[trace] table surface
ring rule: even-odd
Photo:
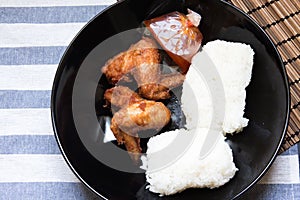
[[[0,0],[0,116],[0,199],[99,199],[84,186],[73,174],[64,161],[59,150],[54,137],[50,117],[50,98],[53,79],[60,59],[69,43],[79,30],[94,16],[109,5],[114,4],[115,0],[79,0],[75,1],[67,0]],[[299,145],[296,145],[277,157],[271,168],[261,181],[248,191],[242,199],[283,199],[287,200],[300,199],[299,162]]]

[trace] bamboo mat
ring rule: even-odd
[[[266,32],[270,36],[282,57],[289,78],[289,82],[291,97],[291,111],[289,124],[286,136],[281,147],[280,152],[283,152],[293,145],[299,142],[300,138],[299,130],[300,126],[300,84],[300,0],[227,0],[231,3],[245,12],[257,22]]]

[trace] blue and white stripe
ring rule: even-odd
[[[15,0],[0,0],[0,86],[0,199],[93,199],[97,197],[83,186],[71,171],[63,159],[55,140],[53,133],[50,116],[50,97],[53,80],[59,61],[67,46],[84,24],[109,5],[113,4],[116,0],[29,0],[25,1]]]
[[[50,116],[50,98],[52,83],[58,63],[67,46],[76,34],[84,25],[88,21],[107,6],[113,4],[116,0],[28,0],[24,1],[18,0],[0,0],[0,133],[0,199],[96,199],[95,195],[85,188],[73,174],[63,159],[56,143],[53,133]],[[278,157],[270,170],[255,188],[248,192],[249,199],[300,199],[299,161],[298,150],[295,146]]]

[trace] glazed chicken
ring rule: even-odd
[[[127,51],[119,53],[119,54],[107,61],[105,65],[102,69],[102,71],[106,76],[110,83],[115,84],[121,79],[126,81],[130,81],[126,75],[134,68],[143,64],[152,65],[157,65],[160,61],[160,57],[157,48],[156,43],[152,39],[144,37],[139,41],[131,46]]]
[[[151,38],[143,37],[140,41],[132,45],[128,50],[117,55],[108,61],[102,69],[102,71],[106,76],[110,83],[115,84],[121,79],[125,81],[130,81],[127,75],[130,73],[134,76],[139,88],[139,94],[144,98],[153,100],[166,99],[170,98],[169,90],[182,84],[184,80],[185,76],[179,73],[170,74],[164,75],[161,74],[160,65],[160,57],[158,49],[155,42]]]
[[[125,107],[129,105],[130,104],[144,100],[139,96],[139,95],[127,87],[123,86],[116,86],[112,88],[106,90],[104,94],[104,97],[108,103],[119,108]]]
[[[153,82],[147,81],[152,77],[150,77],[146,75],[148,73],[138,73],[134,72],[134,76],[138,84],[139,88],[139,94],[144,97],[144,98],[153,100],[168,99],[170,98],[170,89],[177,87],[182,84],[185,78],[185,76],[180,73],[164,74],[159,76],[159,80],[156,81],[158,82]],[[139,67],[138,70],[142,67]]]
[[[119,144],[124,144],[132,159],[137,163],[142,150],[140,146],[140,139],[138,136],[138,132],[143,130],[154,129],[158,130],[164,127],[170,120],[171,114],[169,109],[162,103],[149,100],[142,99],[139,95],[128,88],[123,86],[117,86],[107,90],[104,95],[105,99],[113,105],[122,108],[114,114],[111,123],[111,129]]]

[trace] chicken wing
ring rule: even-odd
[[[126,75],[130,73],[134,76],[139,88],[139,94],[143,97],[152,100],[166,99],[170,98],[169,90],[182,84],[185,76],[178,73],[174,74],[162,75],[160,69],[160,56],[157,47],[155,43],[152,39],[144,37],[144,38],[135,44],[131,46],[128,50],[119,54],[113,58],[109,60],[106,64],[102,69],[102,71],[106,76],[111,84],[115,84],[121,79],[129,81]],[[168,77],[168,81],[166,81],[166,77]]]
[[[129,81],[126,75],[128,73],[135,67],[139,66],[143,64],[151,65],[156,64],[158,65],[160,61],[160,56],[157,47],[156,43],[150,38],[144,37],[139,41],[131,46],[128,50],[117,55],[108,61],[102,69],[102,71],[106,76],[110,83],[115,84],[122,78],[126,81]]]
[[[164,74],[159,76],[159,81],[155,83],[146,83],[142,81],[139,84],[139,94],[145,98],[148,99],[155,100],[166,99],[170,98],[170,90],[173,88],[177,87],[182,84],[185,78],[185,76],[180,73],[175,73],[173,74]]]
[[[115,136],[119,144],[124,144],[132,159],[136,162],[139,158],[139,154],[142,150],[140,146],[140,140],[137,133],[142,130],[155,129],[159,130],[163,127],[169,122],[171,115],[170,110],[162,103],[143,99],[137,94],[128,88],[123,86],[117,86],[110,89],[105,92],[105,99],[113,105],[117,106],[121,108],[118,112],[114,113],[111,123],[111,129]]]
[[[119,108],[124,107],[125,107],[130,104],[143,100],[139,95],[127,87],[123,86],[116,86],[112,88],[106,90],[104,94],[104,98],[112,105],[119,107]]]
[[[171,114],[169,110],[163,103],[159,102],[151,101],[147,100],[143,100],[138,102],[131,104],[123,108],[114,114],[113,119],[114,123],[112,123],[112,126],[116,126],[124,132],[129,133],[136,133],[139,131],[151,129],[159,129],[166,125],[169,122]]]

